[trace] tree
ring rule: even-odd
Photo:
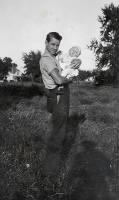
[[[0,79],[3,79],[3,62],[1,58],[0,59]]]
[[[31,75],[32,80],[34,80],[37,75],[38,78],[38,76],[40,77],[41,75],[39,63],[41,56],[41,52],[39,51],[35,53],[34,51],[30,51],[30,53],[26,54],[28,53],[23,53],[23,59],[25,66],[24,65],[25,71],[25,75]]]
[[[3,58],[3,61],[0,57],[0,78],[2,79],[6,78],[6,77],[11,70],[12,68],[13,62],[12,64],[12,59],[8,57],[4,57],[6,58]]]
[[[112,4],[105,6],[102,10],[102,16],[100,16],[99,15],[98,20],[101,24],[100,33],[100,37],[99,41],[96,39],[92,40],[90,45],[87,47],[94,52],[96,60],[96,66],[98,70],[100,70],[105,67],[109,67],[108,68],[112,77],[113,82],[118,80],[119,76],[119,6],[117,6],[117,7]]]

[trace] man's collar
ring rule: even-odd
[[[45,57],[47,57],[56,58],[50,54],[46,48],[45,51],[42,56]]]
[[[56,56],[51,55],[47,49],[46,48],[42,56],[45,57],[50,57],[54,59],[56,59],[57,54]]]

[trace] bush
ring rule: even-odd
[[[24,97],[25,98],[32,98],[34,96],[43,96],[44,94],[44,89],[43,85],[39,86],[40,87],[36,86],[32,86],[31,83],[17,84],[19,83],[5,83],[4,85],[4,83],[0,85],[0,92],[1,96],[0,101],[0,108],[1,110],[5,110],[9,108],[13,104],[17,104],[20,100],[20,99]]]
[[[32,84],[30,81],[27,85],[27,83],[19,83],[21,84],[15,83],[1,84],[0,87],[0,93],[3,95],[21,96],[28,97],[37,95],[41,95],[41,97],[44,93],[44,89],[43,85],[37,86],[32,85]]]
[[[102,71],[98,72],[95,76],[94,83],[96,86],[107,84],[109,84],[113,83],[113,77],[109,70],[105,70],[107,71]]]

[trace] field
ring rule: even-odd
[[[4,89],[1,90],[0,103],[0,200],[80,200],[117,200],[119,195],[118,183],[119,173],[118,157],[119,155],[119,138],[118,133],[119,127],[118,122],[119,118],[118,101],[119,89],[109,86],[94,87],[91,83],[85,83],[75,83],[71,85],[70,106],[70,121],[72,142],[69,149],[62,168],[57,180],[50,180],[49,177],[43,177],[41,164],[45,154],[45,142],[51,129],[50,116],[47,112],[46,107],[46,97],[42,95],[42,93],[37,90],[27,93],[22,91],[22,95],[12,89],[11,94],[8,89],[6,93]],[[73,130],[74,125],[76,129],[75,136]]]

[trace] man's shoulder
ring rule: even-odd
[[[40,64],[44,65],[49,63],[53,63],[53,61],[51,57],[43,56],[42,56],[40,60]]]
[[[44,65],[51,64],[49,63],[53,64],[54,63],[54,59],[52,58],[48,52],[43,52],[45,53],[41,56],[40,63],[40,64]]]
[[[51,55],[50,54],[46,49],[42,55],[42,58],[46,58],[47,57],[51,58]]]

